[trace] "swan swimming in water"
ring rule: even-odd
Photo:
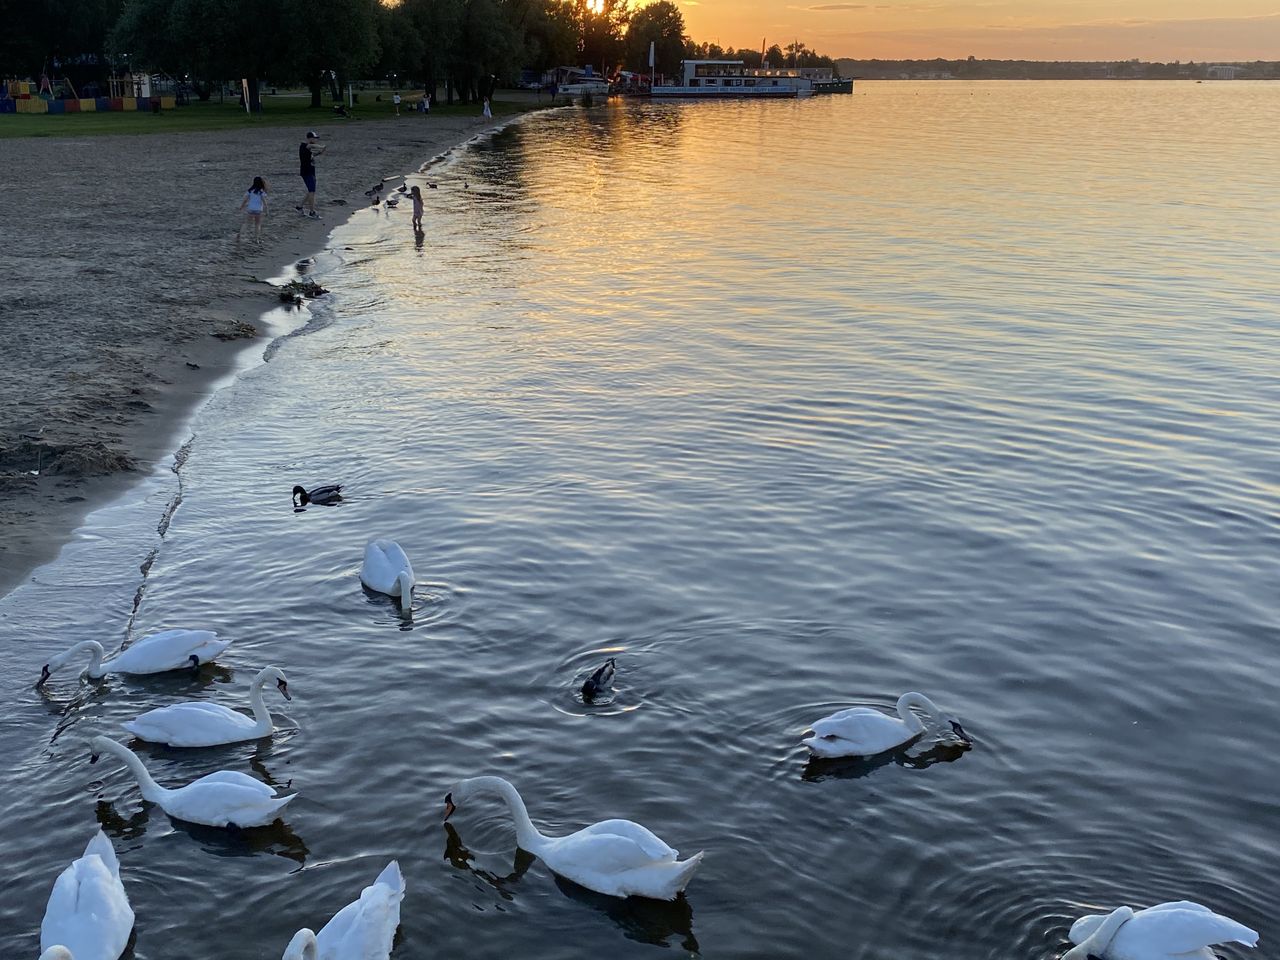
[[[307,927],[296,932],[285,951],[282,960],[385,960],[389,958],[399,920],[400,903],[405,893],[405,884],[397,862],[392,860],[370,887],[364,888],[357,900],[342,908],[317,934]]]
[[[91,739],[91,763],[96,763],[100,754],[104,752],[113,754],[124,762],[138,782],[144,799],[159,805],[167,814],[181,820],[217,827],[250,827],[271,824],[298,794],[278,798],[272,786],[238,772],[220,771],[206,775],[183,787],[168,789],[157,784],[139,758],[131,750],[105,736]]]
[[[119,863],[109,839],[100,829],[87,845],[82,856],[65,868],[54,884],[41,926],[41,960],[117,960],[124,952],[134,925],[134,914],[119,876]]]
[[[110,673],[119,673],[143,675],[199,666],[212,661],[230,646],[231,640],[219,641],[215,632],[206,630],[173,629],[150,635],[139,640],[104,662],[104,649],[98,641],[88,640],[79,642],[66,651],[50,659],[43,667],[37,685],[43,684],[51,675],[64,667],[82,653],[88,653],[91,658],[86,672],[91,679],[99,679]]]
[[[361,582],[371,590],[399,598],[404,608],[410,608],[415,578],[411,564],[399,544],[390,540],[373,540],[366,545],[361,574]]]
[[[1187,900],[1159,904],[1136,912],[1128,906],[1119,907],[1107,916],[1089,915],[1078,919],[1070,929],[1069,938],[1076,946],[1065,954],[1061,960],[1084,960],[1091,956],[1109,960],[1214,960],[1213,944],[1240,943],[1250,947],[1256,947],[1259,937],[1257,932],[1202,905]]]
[[[590,702],[598,695],[610,689],[615,678],[615,658],[610,658],[582,684],[581,692],[584,702]]]
[[[292,492],[292,501],[295,507],[303,507],[311,503],[322,505],[334,505],[342,500],[341,494],[342,484],[329,484],[315,487],[308,491],[300,485],[294,485]]]
[[[918,692],[908,692],[899,697],[896,706],[899,717],[893,717],[871,707],[855,707],[839,711],[814,722],[811,726],[815,736],[801,740],[815,757],[826,758],[874,756],[902,745],[927,731],[945,737],[957,737],[966,747],[973,742],[956,720],[945,716],[931,700]],[[924,722],[912,711],[912,706],[918,709],[927,717]]]
[[[125,730],[141,740],[178,747],[204,747],[256,739],[270,735],[274,729],[274,724],[263,700],[263,686],[275,679],[277,688],[287,701],[291,699],[285,675],[278,667],[266,667],[257,674],[249,692],[253,718],[219,704],[204,702],[187,702],[151,710],[122,725]]]
[[[460,781],[446,797],[445,821],[468,799],[480,793],[496,794],[506,802],[514,820],[519,847],[541,859],[554,872],[588,889],[615,897],[638,896],[671,901],[687,886],[704,855],[702,851],[683,861],[677,861],[678,852],[643,826],[628,820],[612,819],[596,823],[564,837],[549,837],[540,833],[530,819],[523,801],[513,785],[501,777],[481,776]]]

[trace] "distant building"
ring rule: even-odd
[[[1205,75],[1206,79],[1218,80],[1234,80],[1239,78],[1246,74],[1247,70],[1240,66],[1232,64],[1212,64],[1205,67]]]

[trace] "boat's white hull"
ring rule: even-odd
[[[590,84],[573,83],[561,85],[557,89],[557,94],[569,97],[583,96],[588,94],[594,97],[608,97],[610,92],[608,84],[602,83]]]
[[[654,86],[650,96],[664,98],[733,99],[787,99],[811,95],[811,90],[801,90],[790,87],[705,87],[670,86]]]

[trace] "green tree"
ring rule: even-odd
[[[580,26],[580,39],[578,51],[579,64],[597,66],[606,71],[622,61],[624,35],[631,15],[630,0],[576,0],[575,8]]]
[[[684,58],[685,44],[685,26],[681,10],[670,0],[657,0],[635,12],[632,16],[625,35],[625,62],[628,68],[640,72],[648,72],[648,59],[650,43],[654,43],[656,72],[666,74],[678,74],[680,60]]]
[[[376,0],[282,0],[283,20],[298,29],[297,42],[289,46],[286,59],[270,68],[270,76],[280,80],[301,79],[311,90],[312,108],[321,107],[322,88],[329,84],[337,95],[347,78],[363,74],[377,62],[380,46]]]
[[[577,57],[580,35],[580,25],[575,4],[570,0],[552,0],[537,5],[535,15],[526,29],[524,65],[544,71],[559,66],[571,64]]]

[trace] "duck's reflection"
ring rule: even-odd
[[[664,945],[672,936],[679,937],[681,947],[691,953],[698,953],[699,946],[692,930],[692,909],[682,891],[673,902],[637,897],[620,898],[598,893],[557,875],[553,874],[556,886],[569,898],[592,907],[604,913],[620,928],[628,939],[656,945]]]
[[[673,901],[662,901],[639,897],[619,898],[595,892],[553,873],[555,885],[568,898],[591,907],[603,913],[618,926],[629,939],[662,946],[672,937],[679,937],[682,948],[691,953],[698,953],[699,947],[692,930],[692,910],[683,892]],[[536,859],[533,855],[517,847],[511,872],[503,876],[472,866],[474,855],[466,848],[453,824],[445,823],[446,841],[444,857],[454,868],[467,871],[490,885],[506,900],[514,899],[512,887],[518,883]]]
[[[515,853],[511,872],[505,875],[501,875],[471,866],[474,856],[465,846],[453,824],[445,822],[446,842],[444,857],[454,868],[466,871],[479,878],[494,888],[505,899],[510,900],[514,898],[508,887],[515,886],[536,860],[533,855],[517,847]]]
[[[123,817],[112,802],[99,799],[96,804],[95,815],[104,832],[110,837],[117,839],[134,840],[144,836],[149,820],[150,804],[144,803],[141,809],[129,817]]]
[[[910,747],[871,757],[855,757],[826,759],[815,757],[809,758],[801,774],[801,779],[808,782],[819,782],[831,779],[848,780],[864,777],[885,766],[896,765],[914,769],[923,769],[938,763],[954,762],[971,748],[967,745],[948,742],[936,744],[923,752],[912,752]]]
[[[247,828],[230,827],[224,828],[207,826],[169,817],[169,822],[175,830],[187,834],[206,852],[219,857],[251,857],[265,852],[304,864],[310,852],[305,843],[286,822],[279,819],[267,826]],[[111,801],[98,800],[94,813],[104,832],[116,839],[135,840],[145,836],[154,804],[144,800],[140,809],[129,817],[123,817]]]
[[[394,597],[372,590],[362,584],[361,587],[367,601],[372,605],[385,608],[393,612],[398,629],[402,631],[411,631],[414,626],[413,618],[414,614],[412,597],[408,604],[404,604],[399,597]]]
[[[246,761],[256,777],[277,790],[289,790],[292,786],[292,778],[281,780],[273,776],[267,764],[281,745],[281,741],[297,731],[287,728],[283,728],[255,740],[244,741],[207,747],[178,747],[142,740],[135,737],[129,740],[129,747],[140,755],[159,761],[176,761],[180,763],[199,761],[200,766],[190,768],[190,774],[174,773],[176,777],[189,776],[194,779],[210,766],[234,769]],[[244,748],[253,745],[253,753],[245,757]]]
[[[310,852],[305,843],[284,820],[280,819],[266,826],[246,828],[231,827],[225,828],[213,827],[170,818],[173,828],[187,834],[206,852],[218,857],[231,858],[250,857],[266,853],[292,860],[300,865],[304,865]]]

